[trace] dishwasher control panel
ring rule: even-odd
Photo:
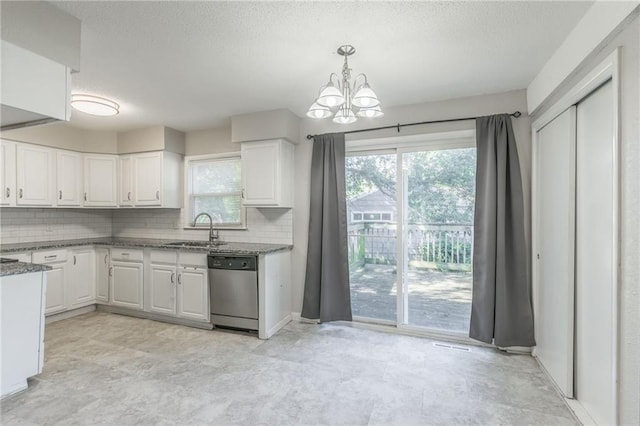
[[[255,271],[257,268],[257,260],[255,256],[235,256],[213,255],[208,255],[208,269],[215,269],[238,270],[244,270]]]

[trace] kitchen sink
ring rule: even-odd
[[[166,246],[189,247],[199,247],[208,248],[214,246],[218,246],[227,244],[226,242],[218,241],[211,243],[204,241],[179,241],[177,242],[167,243]]]

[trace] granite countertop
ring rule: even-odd
[[[28,263],[20,262],[12,262],[8,263],[4,263],[0,264],[0,277],[24,274],[29,273],[40,272],[52,269],[50,266],[45,265]]]
[[[144,238],[122,238],[108,237],[106,238],[80,239],[7,244],[0,245],[0,253],[10,253],[82,246],[99,245],[116,247],[139,248],[150,248],[169,249],[192,252],[213,253],[245,254],[254,255],[266,254],[283,250],[289,250],[294,246],[285,244],[243,243],[229,242],[221,245],[211,246],[204,246],[208,242],[202,241],[203,246],[183,246],[169,245],[183,240],[152,239]]]

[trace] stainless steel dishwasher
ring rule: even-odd
[[[253,330],[258,330],[258,289],[257,260],[256,256],[242,256],[209,254],[208,259],[208,268],[210,292],[211,321],[214,325]]]

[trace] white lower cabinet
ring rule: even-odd
[[[95,252],[96,256],[96,286],[95,284],[96,292],[96,302],[100,304],[109,304],[109,270],[110,266],[109,253],[109,249],[105,248],[96,248]]]
[[[119,306],[136,309],[143,309],[143,263],[120,261],[112,260],[110,272],[111,278],[110,284],[111,304],[115,306]]]
[[[68,280],[67,284],[68,290],[68,308],[71,309],[95,303],[96,293],[96,286],[95,279],[96,275],[95,258],[95,251],[91,248],[77,249],[71,251],[68,267]]]
[[[177,277],[175,265],[168,265],[150,264],[150,284],[149,288],[150,294],[150,310],[154,312],[172,315],[176,315],[176,287]]]
[[[64,311],[68,308],[67,299],[67,250],[49,250],[51,251],[35,252],[32,255],[32,262],[38,264],[45,264],[53,268],[45,272],[47,281],[46,285],[45,306],[45,314],[48,315]]]
[[[206,266],[183,266],[179,268],[178,281],[178,316],[184,318],[202,321],[209,321],[209,302],[208,294],[209,290],[208,285],[208,274]]]

